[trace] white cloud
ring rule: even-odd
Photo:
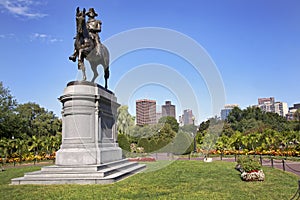
[[[47,16],[47,14],[45,14],[38,12],[34,11],[34,9],[33,8],[40,4],[38,1],[26,0],[0,0],[0,6],[1,6],[6,10],[11,13],[17,16],[21,16],[29,18],[39,18]]]
[[[0,34],[0,39],[16,39],[16,38],[15,34],[11,33],[9,34]]]
[[[41,33],[35,33],[30,36],[31,41],[33,41],[37,40],[43,42],[49,43],[62,42],[63,40],[52,36],[50,35],[45,34]]]

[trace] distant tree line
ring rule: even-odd
[[[17,101],[11,94],[9,89],[4,87],[2,82],[0,82],[0,159],[8,161],[8,160],[21,161],[44,157],[49,157],[57,151],[61,142],[61,135],[62,121],[51,111],[49,111],[37,104],[30,102],[22,104],[17,103]]]
[[[300,121],[298,117],[300,110],[295,113],[295,120],[289,121],[275,113],[265,112],[256,107],[249,107],[243,110],[237,107],[235,107],[230,113],[228,117],[225,121],[220,120],[217,118],[212,118],[200,124],[198,133],[197,134],[197,143],[201,149],[205,149],[205,147],[209,146],[208,150],[229,151],[233,152],[240,151],[244,153],[271,154],[270,153],[278,155],[299,155],[300,147]],[[210,146],[206,143],[209,136],[213,142]],[[218,126],[222,128],[215,128]]]
[[[169,152],[183,154],[192,152],[194,148],[194,136],[196,141],[196,146],[197,152],[210,153],[224,153],[232,154],[237,152],[245,154],[247,153],[283,155],[288,155],[293,156],[300,155],[300,110],[296,111],[293,121],[289,121],[275,113],[265,112],[258,108],[254,107],[249,107],[242,110],[237,107],[233,109],[226,120],[224,121],[216,117],[207,120],[203,122],[197,127],[193,125],[179,126],[175,118],[171,117],[164,117],[160,119],[158,124],[153,125],[139,126],[134,126],[134,118],[128,112],[128,106],[122,106],[119,108],[118,121],[119,145],[126,151],[131,152],[136,150],[130,148],[132,143],[141,148],[143,152]]]

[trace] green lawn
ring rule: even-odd
[[[241,181],[239,172],[234,169],[235,163],[216,161],[209,163],[205,163],[201,161],[176,161],[164,167],[160,167],[167,161],[160,161],[153,163],[148,163],[148,168],[146,172],[135,175],[116,183],[107,185],[27,185],[13,186],[9,185],[11,178],[23,176],[24,172],[39,170],[39,167],[10,168],[3,172],[0,172],[0,199],[6,200],[21,199],[21,200],[28,199],[91,199],[206,199],[218,199],[250,200],[257,199],[262,200],[279,199],[277,200],[289,199],[294,195],[297,190],[299,177],[293,174],[270,168],[263,168],[267,179],[263,182],[245,182]]]

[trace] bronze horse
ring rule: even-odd
[[[91,66],[92,72],[93,70],[94,75],[91,81],[92,82],[94,82],[97,77],[98,77],[97,66],[101,64],[102,65],[104,69],[105,87],[107,90],[107,81],[109,77],[109,54],[108,50],[105,45],[101,44],[100,45],[100,52],[97,52],[96,44],[89,35],[86,24],[86,10],[80,11],[79,6],[76,10],[76,27],[77,33],[76,35],[74,44],[75,50],[73,55],[69,57],[69,59],[75,62],[76,61],[76,57],[78,57],[78,69],[82,70],[83,75],[83,79],[85,82],[86,78],[86,74],[85,70],[84,59],[88,60]]]

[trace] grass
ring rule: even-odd
[[[158,161],[160,162],[147,163],[147,170],[143,173],[138,174],[116,183],[107,185],[19,185],[15,186],[9,185],[11,178],[23,176],[25,172],[38,170],[41,167],[35,166],[30,166],[19,168],[10,168],[0,173],[0,199],[7,199],[11,200],[16,199],[104,199],[215,199],[219,200],[224,199],[243,199],[241,200],[264,199],[289,199],[296,193],[298,186],[298,178],[296,175],[267,167],[263,168],[267,179],[263,182],[243,182],[240,178],[240,173],[234,169],[235,163],[218,161],[210,163],[205,163],[201,161],[175,161],[170,164],[165,161]]]

